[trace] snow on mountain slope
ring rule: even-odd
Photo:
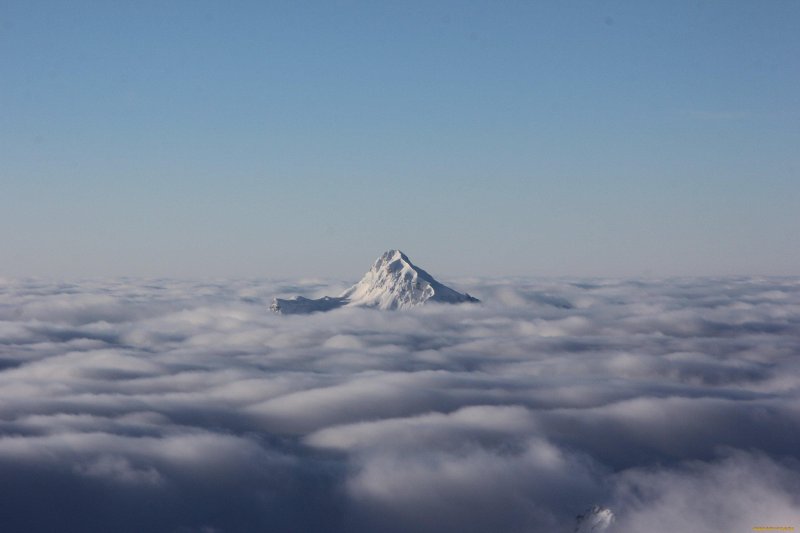
[[[374,307],[381,309],[405,309],[431,301],[450,303],[477,302],[478,300],[466,294],[462,294],[440,283],[424,270],[415,266],[400,250],[390,250],[377,259],[361,281],[343,293],[341,297],[349,299],[351,305]]]
[[[371,307],[383,310],[406,309],[431,301],[445,303],[479,302],[468,294],[460,293],[440,283],[424,270],[416,266],[400,250],[389,250],[376,260],[370,269],[359,282],[345,291],[338,297],[324,297],[316,300],[299,297],[288,299],[275,298],[270,308],[275,312],[285,314],[303,314],[318,311],[327,311],[343,306]]]

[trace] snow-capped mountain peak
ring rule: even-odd
[[[352,305],[360,305],[385,309],[403,309],[422,304],[430,300],[451,303],[475,301],[472,297],[459,293],[440,283],[424,270],[414,265],[405,254],[398,250],[389,250],[376,260],[371,268],[364,276],[361,281],[346,291],[341,296],[348,299]]]
[[[327,297],[317,300],[311,300],[299,297],[287,300],[276,298],[271,307],[272,311],[288,314],[329,310],[340,306],[355,306],[370,307],[384,310],[405,309],[432,301],[446,303],[479,302],[468,294],[460,293],[440,283],[424,270],[414,265],[406,255],[399,250],[389,250],[380,256],[360,281],[337,297]]]

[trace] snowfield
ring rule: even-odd
[[[342,291],[342,282],[113,280],[66,283],[6,279],[0,286],[0,514],[3,531],[158,532],[545,532],[604,531],[608,533],[749,531],[756,526],[800,526],[800,278],[721,278],[653,280],[461,280],[453,285],[480,298],[481,305],[427,305],[387,312],[348,305],[325,313],[280,316],[268,310],[275,294],[298,294],[311,300]]]

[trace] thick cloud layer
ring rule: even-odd
[[[307,316],[276,316],[266,310],[273,295],[300,293],[312,297],[339,289],[324,282],[280,283],[249,281],[203,283],[123,280],[66,284],[6,280],[0,284],[0,513],[4,531],[327,532],[572,532],[576,515],[597,502],[615,510],[614,533],[751,531],[754,526],[800,526],[800,279],[673,279],[657,282],[593,280],[583,281],[481,280],[457,285],[484,300],[483,305],[433,305],[405,312],[346,309]]]

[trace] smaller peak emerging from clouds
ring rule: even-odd
[[[288,299],[275,298],[271,306],[272,311],[284,314],[303,314],[318,311],[326,311],[345,306],[369,307],[384,310],[406,309],[424,304],[430,301],[444,303],[463,303],[480,301],[468,294],[462,294],[440,283],[424,270],[414,265],[407,256],[399,250],[389,250],[380,256],[360,281],[337,297],[324,297],[316,300],[299,297]]]
[[[595,505],[576,517],[576,524],[575,533],[610,533],[609,528],[614,521],[614,513],[608,508],[599,505]]]

